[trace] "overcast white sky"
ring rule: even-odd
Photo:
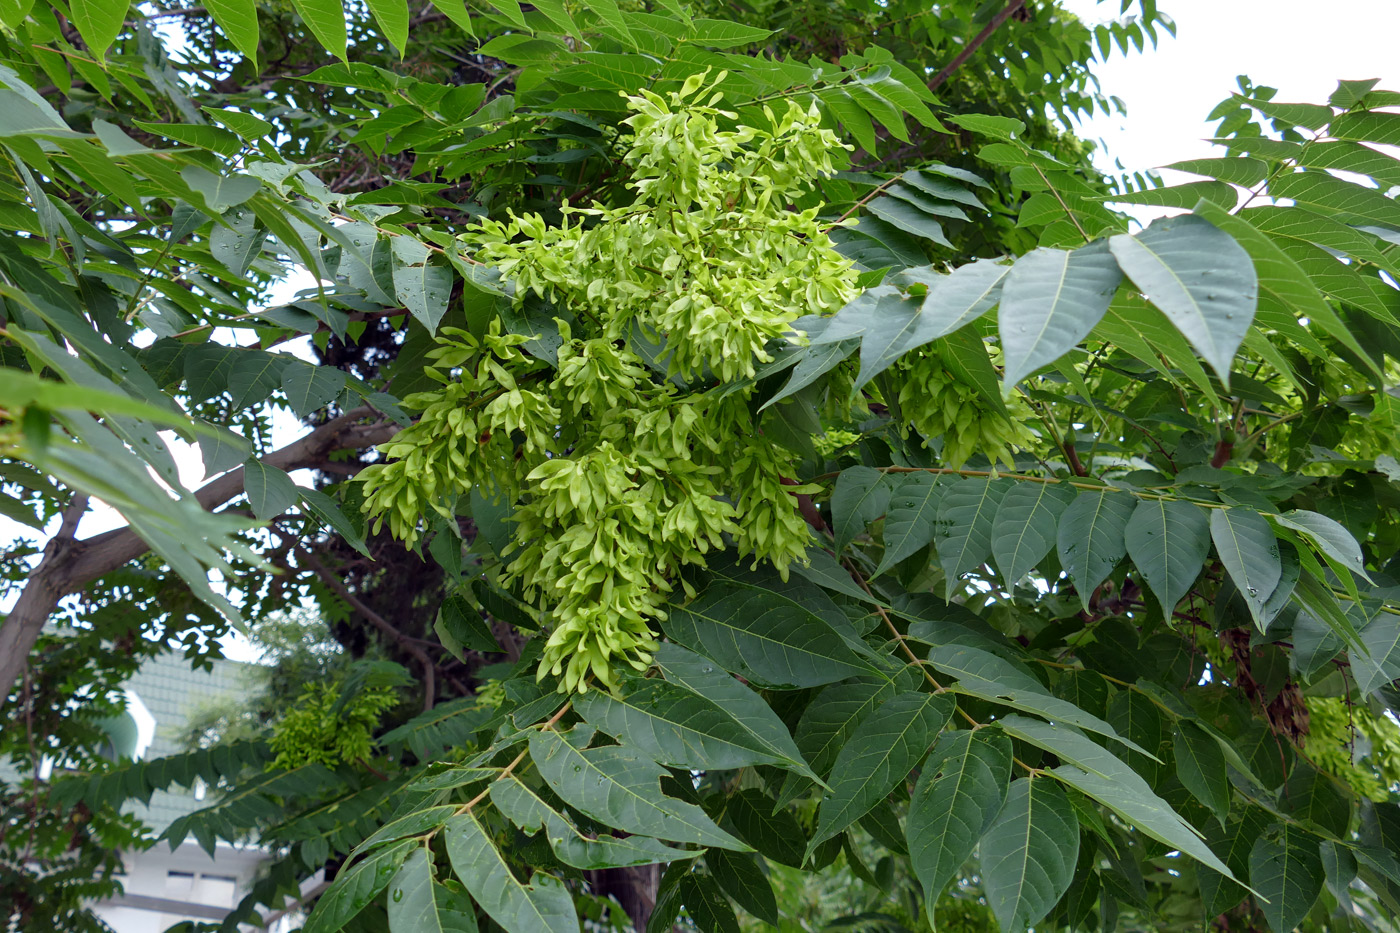
[[[1128,118],[1097,117],[1084,128],[1083,136],[1104,139],[1107,145],[1102,169],[1110,171],[1115,157],[1131,172],[1210,154],[1211,145],[1202,141],[1214,131],[1205,118],[1217,103],[1237,90],[1236,75],[1248,75],[1256,84],[1277,87],[1277,100],[1324,103],[1339,79],[1380,78],[1380,87],[1400,90],[1400,1],[1385,0],[1158,0],[1160,9],[1176,20],[1177,39],[1164,34],[1157,49],[1124,57],[1116,51],[1109,62],[1095,67],[1106,93],[1118,95],[1128,107]],[[1118,0],[1064,0],[1064,6],[1092,25],[1118,15]]]

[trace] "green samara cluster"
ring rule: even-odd
[[[819,176],[835,171],[831,156],[842,146],[817,115],[790,102],[780,114],[765,108],[766,127],[734,126],[737,116],[717,109],[721,98],[696,75],[668,99],[646,91],[630,99],[632,137],[624,160],[636,199],[622,207],[565,208],[564,224],[551,227],[537,214],[486,222],[463,236],[463,243],[513,287],[516,306],[547,302],[561,338],[555,359],[525,353],[531,338],[505,332],[498,319],[481,337],[444,327],[429,371],[442,387],[404,399],[421,417],[381,449],[389,461],[366,471],[366,509],[410,545],[418,539],[425,506],[450,518],[455,499],[472,489],[515,503],[513,555],[504,582],[516,582],[550,629],[539,672],[559,676],[562,691],[585,690],[591,675],[608,687],[619,664],[645,670],[656,644],[655,625],[685,565],[703,565],[708,553],[729,546],[784,570],[805,553],[810,531],[797,511],[797,455],[760,432],[750,399],[756,370],[784,340],[799,340],[790,325],[802,315],[834,313],[857,293],[852,264],[835,252],[815,209],[788,210]]]

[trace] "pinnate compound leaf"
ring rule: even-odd
[[[530,753],[543,778],[560,798],[586,816],[624,832],[723,848],[746,850],[747,846],[719,828],[699,807],[661,794],[658,782],[667,769],[619,745],[580,751],[551,730],[530,735]]]
[[[536,872],[528,885],[521,884],[512,873],[504,858],[474,814],[468,812],[451,818],[446,827],[446,847],[454,872],[484,911],[508,933],[579,933],[579,924],[569,892],[561,881],[543,873]]]
[[[718,582],[685,607],[670,609],[663,627],[672,639],[709,657],[725,669],[755,683],[780,688],[820,686],[858,674],[878,672],[871,661],[854,652],[848,639],[829,622],[803,605],[774,592]]]
[[[1189,215],[1155,221],[1138,235],[1116,235],[1108,241],[1114,257],[1136,286],[1164,313],[1214,369],[1227,385],[1231,362],[1255,315],[1258,285],[1252,259],[1234,238],[1202,218]]]
[[[1220,559],[1245,601],[1256,624],[1262,632],[1269,620],[1264,616],[1264,605],[1282,577],[1282,563],[1276,538],[1267,520],[1255,510],[1244,508],[1213,509],[1210,518],[1211,536]]]
[[[972,854],[977,843],[1003,806],[1010,774],[1012,751],[1010,740],[992,730],[962,730],[942,734],[930,754],[912,794],[906,824],[908,846],[914,871],[924,890],[931,923],[934,904],[939,900],[945,887]]]
[[[997,510],[992,533],[992,551],[994,560],[1006,584],[1012,585],[1033,569],[1054,545],[1061,516],[1075,498],[1075,489],[1065,484],[1025,482],[1015,485],[1004,496]]]
[[[1125,531],[1137,505],[1136,498],[1119,491],[1106,490],[1102,492],[1081,493],[1062,515],[1057,533],[1057,549],[1061,564],[1068,573],[1086,610],[1094,592],[1127,553]]]
[[[694,857],[698,852],[676,849],[665,845],[650,837],[639,835],[620,837],[604,834],[591,837],[581,832],[574,823],[516,776],[492,782],[489,789],[491,800],[506,817],[529,835],[543,830],[555,855],[566,864],[582,870],[592,870],[671,862]]]
[[[1251,885],[1266,902],[1259,905],[1271,929],[1277,933],[1289,933],[1306,917],[1322,890],[1325,877],[1320,855],[1318,838],[1294,825],[1277,822],[1255,841],[1250,853],[1249,864]]]
[[[875,575],[879,575],[932,542],[935,534],[938,506],[943,492],[947,487],[936,474],[918,472],[906,474],[892,490],[887,508],[883,534],[885,549]]]
[[[397,844],[375,851],[348,869],[342,869],[331,886],[321,895],[304,928],[304,933],[333,933],[341,928],[361,911],[390,884],[401,864],[419,844],[413,840],[406,840]]]
[[[1078,856],[1080,837],[1078,820],[1062,788],[1045,777],[1029,776],[1012,782],[1003,807],[980,841],[980,856],[984,892],[1003,933],[1021,933],[1044,918],[1069,887]]]
[[[831,499],[831,507],[837,552],[841,551],[869,524],[884,514],[891,498],[891,489],[881,471],[870,467],[858,466],[842,471],[837,480]]]
[[[260,34],[255,0],[209,0],[204,5],[224,33],[247,58],[256,62],[259,38]]]
[[[408,858],[395,876],[390,886],[387,907],[389,933],[477,933],[475,906],[465,891],[451,889],[433,880],[431,859],[427,848],[418,848]]]
[[[1209,521],[1202,507],[1179,500],[1142,500],[1138,504],[1125,530],[1125,540],[1129,555],[1169,617],[1199,575],[1210,547]]]
[[[299,494],[298,488],[284,471],[255,459],[250,459],[244,465],[244,478],[246,494],[254,515],[261,521],[267,521],[285,511],[297,502]]]
[[[664,765],[699,770],[726,770],[760,764],[774,764],[807,772],[806,764],[793,758],[774,755],[766,743],[733,717],[724,706],[683,686],[661,680],[630,677],[623,680],[615,694],[594,690],[575,699],[574,708],[587,722]],[[764,703],[755,695],[752,702]]]
[[[831,778],[832,792],[823,798],[817,831],[809,845],[809,853],[822,842],[842,831],[870,810],[904,779],[923,756],[953,712],[954,704],[950,699],[923,693],[904,693],[891,698],[862,721],[838,754]]]
[[[292,0],[296,10],[321,45],[343,61],[347,60],[347,45],[348,39],[345,14],[340,0]]]
[[[1123,275],[1104,241],[1072,251],[1040,248],[1019,258],[1005,279],[1000,300],[999,326],[1005,362],[1003,382],[1007,388],[1016,384],[1040,368],[1055,361],[1087,336],[1105,313]]]

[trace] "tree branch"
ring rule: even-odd
[[[61,599],[147,552],[148,544],[129,528],[118,529],[81,540],[73,538],[87,497],[75,497],[65,513],[59,532],[48,544],[41,559],[0,629],[0,686],[6,696],[20,679],[43,626]],[[289,471],[319,464],[331,451],[372,447],[388,440],[399,428],[387,421],[362,422],[377,415],[371,408],[359,408],[341,415],[298,440],[261,458],[263,463]],[[244,492],[244,471],[241,466],[206,483],[193,495],[203,508],[210,511]]]
[[[929,90],[936,90],[955,71],[968,60],[1005,21],[1025,6],[1025,0],[1011,0],[988,24],[951,62],[937,73],[928,84]]]

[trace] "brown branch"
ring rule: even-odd
[[[971,57],[1004,22],[1024,7],[1026,0],[1011,0],[965,48],[946,66],[938,72],[928,84],[929,90],[935,90],[955,71]]]
[[[0,627],[0,686],[7,695],[19,680],[46,621],[63,597],[79,591],[94,581],[147,552],[149,545],[127,526],[82,540],[73,539],[78,517],[69,518],[79,500],[75,496],[58,534],[51,539],[13,608]],[[387,421],[361,422],[376,415],[369,407],[352,410],[319,427],[302,438],[261,458],[262,463],[289,471],[319,464],[331,451],[370,448],[388,440],[399,428]],[[193,496],[206,511],[229,502],[244,491],[244,471],[240,466],[203,485]]]
[[[423,671],[425,695],[423,708],[425,712],[432,709],[435,700],[436,686],[436,671],[434,663],[424,650],[417,644],[418,640],[400,631],[351,592],[339,578],[323,564],[305,547],[297,547],[297,554],[305,563],[332,591],[376,628],[396,642],[420,665]]]

